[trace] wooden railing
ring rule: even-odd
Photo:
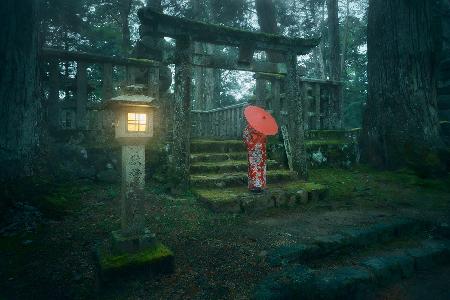
[[[201,138],[205,137],[212,138],[241,138],[245,123],[243,112],[244,108],[249,104],[245,102],[225,107],[205,111],[191,110],[192,137],[197,138]]]
[[[115,95],[117,87],[136,83],[136,75],[146,76],[143,81],[149,85],[149,96],[157,98],[159,94],[158,84],[159,76],[159,63],[155,61],[106,56],[86,53],[44,48],[41,52],[41,58],[44,62],[44,68],[46,72],[43,79],[44,83],[44,92],[47,96],[47,115],[50,126],[59,129],[94,130],[111,127],[112,116],[110,112],[99,110],[101,102]],[[70,62],[76,69],[76,75],[71,77],[61,75],[61,64],[66,65],[66,69]],[[101,73],[99,80],[90,82],[88,71],[95,68]],[[63,100],[59,97],[61,91],[67,92],[70,88],[73,92],[73,96],[66,94]],[[113,74],[122,73],[124,78],[115,81]],[[90,94],[97,94],[96,102],[89,101]],[[117,67],[123,68],[122,72],[118,72]]]

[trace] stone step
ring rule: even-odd
[[[248,168],[248,164],[247,160],[239,160],[241,161],[233,160],[227,160],[229,161],[211,162],[207,162],[193,163],[191,166],[191,174],[214,173],[220,173],[245,172]],[[282,168],[281,164],[273,160],[267,160],[267,170],[278,170]]]
[[[415,245],[392,249],[356,259],[349,264],[339,265],[330,265],[322,268],[314,269],[301,265],[297,265],[286,268],[277,273],[270,275],[257,286],[253,295],[254,299],[365,299],[369,292],[387,284],[391,284],[397,281],[411,277],[415,272],[433,268],[450,262],[450,242],[446,240],[424,240]]]
[[[196,153],[226,153],[245,152],[246,150],[245,143],[241,140],[194,140],[191,144],[191,153],[195,154]]]
[[[294,181],[294,182],[274,184],[269,184],[264,192],[256,194],[249,192],[246,186],[222,189],[223,188],[209,189],[193,189],[194,194],[196,195],[199,201],[215,212],[226,212],[233,213],[258,211],[274,207],[291,207],[317,201],[326,197],[328,189],[323,185],[300,181]]]
[[[301,243],[280,247],[268,253],[267,258],[268,262],[273,266],[285,265],[291,263],[299,263],[310,262],[314,260],[322,259],[329,255],[337,252],[341,254],[360,249],[371,247],[395,240],[399,238],[414,234],[426,228],[428,224],[412,219],[403,219],[385,223],[372,225],[364,228],[347,229],[334,234],[317,238],[309,243]]]
[[[229,153],[201,153],[191,154],[191,161],[192,163],[203,162],[217,162],[231,160],[246,160],[247,158],[247,152],[231,152]]]
[[[359,135],[360,128],[355,128],[357,129],[347,130],[309,130],[305,132],[305,138],[308,140],[341,140],[354,137]]]
[[[191,175],[191,183],[194,188],[209,187],[223,188],[227,187],[246,186],[247,184],[247,172],[243,173],[235,173],[213,174],[201,174]],[[296,174],[287,170],[276,170],[272,171],[267,171],[267,183],[273,183],[285,181],[291,181],[296,178]]]

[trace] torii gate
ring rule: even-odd
[[[193,64],[206,67],[244,70],[259,72],[285,74],[286,86],[286,98],[288,102],[289,113],[287,122],[291,137],[292,157],[293,168],[300,178],[307,179],[307,162],[304,143],[304,108],[300,97],[298,83],[297,56],[306,54],[319,43],[319,39],[310,39],[290,38],[279,35],[252,32],[224,26],[214,25],[166,15],[147,7],[140,10],[138,14],[141,24],[140,30],[141,40],[155,40],[151,37],[168,37],[176,39],[176,45],[173,61],[176,65],[175,72],[175,85],[173,135],[171,174],[176,182],[177,190],[184,190],[189,186],[190,154],[190,134],[191,126],[190,122],[191,98],[190,94],[192,77],[191,67]],[[236,62],[221,57],[197,58],[193,59],[192,42],[199,42],[238,47],[239,56]],[[255,50],[282,52],[286,58],[286,64],[253,62],[253,55]]]

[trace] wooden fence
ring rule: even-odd
[[[85,53],[44,48],[41,52],[41,58],[45,63],[46,70],[43,76],[44,92],[47,96],[46,103],[48,121],[51,127],[59,129],[97,130],[111,127],[112,115],[109,111],[101,111],[101,104],[104,100],[115,96],[118,87],[136,83],[137,76],[141,76],[140,80],[149,85],[149,95],[157,99],[159,94],[158,86],[154,85],[155,79],[159,77],[159,63],[154,61],[114,57]],[[101,73],[100,80],[95,81],[89,80],[88,70],[97,66]],[[77,71],[74,77],[70,77],[61,73],[61,66],[64,65],[66,69],[69,64]],[[122,68],[123,78],[114,82],[114,73],[118,74],[118,67]],[[95,103],[89,102],[89,95],[95,93],[99,99]],[[60,92],[64,92],[65,96],[61,99]]]
[[[243,114],[243,110],[248,103],[245,102],[225,107],[205,111],[191,110],[191,117],[192,129],[191,133],[193,138],[216,138],[220,139],[231,138],[240,138],[245,125],[245,122]]]

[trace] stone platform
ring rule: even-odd
[[[325,197],[327,193],[327,188],[321,185],[308,182],[299,181],[294,173],[290,171],[280,162],[270,158],[267,163],[267,190],[257,194],[249,192],[247,188],[247,153],[243,142],[239,140],[198,140],[191,143],[191,183],[194,193],[202,203],[215,212],[228,212],[233,213],[257,211],[274,207],[290,207],[305,204],[311,201],[316,201]]]

